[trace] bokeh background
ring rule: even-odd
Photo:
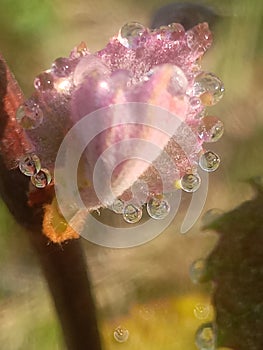
[[[216,243],[217,237],[213,232],[201,230],[202,218],[197,222],[192,230],[185,235],[180,235],[179,230],[181,219],[184,215],[188,201],[186,197],[172,225],[161,235],[150,243],[131,249],[117,250],[100,247],[83,240],[92,283],[105,350],[124,349],[195,350],[194,334],[199,324],[214,318],[211,300],[212,286],[208,283],[200,285],[193,284],[189,276],[189,268],[194,260],[207,256]],[[216,73],[225,83],[226,91],[224,99],[210,111],[225,123],[225,135],[212,149],[221,155],[222,164],[217,172],[210,175],[208,197],[203,213],[212,208],[228,211],[252,196],[253,192],[245,180],[251,177],[263,174],[263,90],[262,86],[263,68],[263,2],[259,0],[209,0],[200,2],[211,7],[222,17],[214,31],[214,45],[202,62],[204,69]],[[170,1],[150,0],[102,0],[98,1],[82,0],[0,0],[0,49],[27,97],[32,93],[34,76],[49,67],[55,58],[68,55],[71,49],[82,40],[86,41],[90,50],[95,51],[103,47],[124,23],[135,20],[148,26],[155,10]],[[24,232],[11,218],[4,205],[0,202],[0,348],[4,350],[65,349],[60,328],[49,292],[37,260]],[[130,336],[126,343],[120,344],[113,340],[113,330],[120,325],[128,329]]]

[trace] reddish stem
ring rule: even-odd
[[[72,241],[62,245],[50,244],[42,232],[42,221],[43,213],[41,207],[35,208],[29,207],[27,195],[29,184],[29,178],[25,176],[16,168],[10,170],[9,166],[14,164],[26,147],[26,141],[23,137],[23,133],[15,119],[16,110],[23,100],[23,94],[0,54],[0,194],[15,219],[28,230],[30,239],[40,261],[56,307],[63,331],[68,350],[100,350],[101,348],[94,303],[92,296],[90,283],[80,241]]]

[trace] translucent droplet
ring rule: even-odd
[[[218,168],[220,164],[220,160],[219,156],[215,153],[211,151],[208,151],[203,154],[202,155],[199,160],[199,164],[202,169],[208,172],[212,172],[218,169]]]
[[[52,178],[50,173],[48,169],[44,169],[42,168],[39,172],[31,177],[31,181],[34,186],[38,188],[43,188],[47,186],[51,182]]]
[[[133,185],[131,186],[131,190],[133,197],[136,201],[138,203],[142,204],[146,203],[148,197],[149,187],[148,189],[148,185],[145,181],[138,179],[140,180],[135,181]]]
[[[54,80],[52,74],[51,74],[48,72],[43,72],[35,78],[34,83],[35,88],[40,91],[43,92],[48,90],[52,90],[54,85]]]
[[[160,81],[163,80],[165,81],[166,89],[172,96],[177,96],[184,95],[188,87],[188,81],[182,69],[179,67],[175,65],[169,64],[164,64],[156,67],[150,70],[143,76],[142,81],[146,82],[150,80],[154,75],[160,76]],[[199,100],[199,105],[201,105],[201,103]]]
[[[74,71],[73,79],[74,85],[78,86],[80,84],[87,78],[89,78],[94,79],[98,81],[101,79],[106,79],[106,77],[110,75],[110,71],[108,67],[99,59],[93,56],[83,56],[76,67]]]
[[[117,90],[122,90],[126,88],[127,88],[128,85],[131,78],[130,73],[128,70],[124,70],[120,69],[119,70],[115,70],[111,75],[110,84],[111,87],[114,92]]]
[[[207,273],[207,269],[206,262],[204,259],[196,259],[198,260],[194,261],[190,267],[190,271],[189,272],[191,280],[195,284],[203,282],[206,280]]]
[[[184,73],[181,68],[178,67],[173,65],[172,67],[171,65],[171,78],[169,82],[167,87],[167,91],[173,96],[184,95],[188,86],[188,81]]]
[[[137,223],[142,217],[142,209],[133,204],[129,204],[125,206],[123,212],[123,216],[124,220],[128,223]]]
[[[197,303],[194,309],[194,314],[196,318],[200,320],[204,320],[207,319],[210,314],[210,305],[206,304],[199,303],[198,305]]]
[[[201,104],[201,102],[200,98],[196,97],[191,97],[189,101],[191,109],[195,109],[195,110],[199,108],[200,108]]]
[[[123,46],[130,49],[135,49],[139,44],[139,40],[144,31],[145,31],[145,27],[141,24],[136,22],[129,22],[122,27],[119,32],[118,39]]]
[[[222,122],[217,117],[211,116],[204,116],[198,129],[198,131],[199,137],[205,142],[215,142],[219,140],[222,136],[224,132],[224,126]]]
[[[21,126],[25,129],[31,130],[36,128],[42,123],[43,119],[43,113],[39,105],[32,100],[29,100],[19,107],[16,113],[16,119]]]
[[[215,75],[212,73],[204,72],[200,74],[195,78],[195,82],[193,88],[193,93],[195,96],[199,96],[202,101],[203,104],[208,105],[213,105],[220,101],[223,96],[225,88],[221,80]]]
[[[191,50],[197,54],[199,54],[203,53],[211,46],[212,40],[212,36],[208,26],[207,23],[201,23],[186,32],[186,37],[187,45]]]
[[[166,26],[162,26],[152,31],[156,36],[157,40],[172,41],[177,41],[183,38],[183,37],[185,33],[184,29],[182,25],[178,23],[173,23]]]
[[[122,214],[124,209],[124,202],[122,200],[118,199],[116,199],[111,206],[111,210],[118,214]]]
[[[182,39],[185,33],[184,27],[181,24],[177,23],[171,23],[173,24],[169,24],[167,28],[169,40],[177,41],[178,40]]]
[[[122,343],[127,341],[129,337],[129,331],[125,328],[121,326],[119,326],[114,330],[113,334],[114,338],[117,342]]]
[[[203,226],[207,226],[209,225],[219,218],[219,217],[223,215],[223,210],[214,208],[209,210],[203,215],[202,220],[202,224]]]
[[[212,323],[206,323],[202,325],[198,328],[198,329],[195,336],[195,342],[198,349],[203,350],[214,350],[215,348],[215,333],[214,328]]]
[[[33,154],[31,154],[24,156],[19,162],[19,168],[22,173],[27,176],[32,176],[36,174],[40,171],[41,167],[40,159],[39,159],[37,155]]]
[[[51,69],[54,74],[59,77],[65,77],[69,75],[71,73],[72,69],[72,61],[67,58],[59,57],[61,58],[57,58],[53,63]]]
[[[161,196],[159,197],[155,196],[157,197],[152,197],[147,203],[147,211],[150,217],[151,217],[154,219],[163,219],[169,214],[170,210],[170,205],[166,199]]]
[[[201,179],[199,175],[197,174],[187,174],[182,177],[180,182],[181,184],[181,188],[186,192],[193,192],[197,191],[200,186],[201,182]]]

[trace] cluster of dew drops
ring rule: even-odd
[[[202,107],[212,106],[219,102],[223,96],[225,88],[222,82],[217,76],[212,73],[206,72],[201,72],[195,79],[193,87],[192,96],[190,100],[190,107],[194,110]],[[206,115],[204,110],[196,117],[200,120],[197,132],[198,137],[202,142],[211,143],[218,141],[224,133],[224,125],[216,116],[210,115]],[[118,214],[122,214],[124,220],[128,223],[136,223],[140,221],[142,217],[142,206],[132,203],[125,203],[120,199],[116,199],[109,209]],[[139,38],[145,30],[144,26],[136,22],[132,22],[125,25],[120,29],[118,37],[123,46],[131,49],[135,49]],[[163,195],[153,196],[146,202],[146,209],[149,216],[154,219],[163,219],[170,213],[170,205],[167,197],[164,193]],[[183,176],[180,180],[176,182],[176,187],[188,193],[192,193],[198,190],[201,184],[201,179],[196,171],[191,171]],[[212,172],[218,169],[220,162],[220,158],[216,153],[211,150],[207,150],[202,152],[199,159],[199,165],[201,169],[207,172]],[[171,25],[166,27],[161,28],[162,32],[166,30],[169,31],[179,29],[175,26]],[[192,45],[197,45],[191,35],[191,40],[187,38],[188,47],[192,49]]]
[[[34,86],[37,94],[60,94],[69,95],[73,86],[73,79],[72,74],[78,58],[85,55],[87,52],[86,44],[82,43],[77,47],[76,57],[68,58],[57,58],[53,63],[50,69],[38,75],[34,81]],[[22,157],[19,161],[19,170],[25,175],[31,177],[31,181],[34,186],[38,188],[44,188],[52,182],[52,175],[49,169],[43,167],[42,169],[40,157],[33,152],[30,152]],[[22,127],[26,131],[37,129],[43,122],[44,118],[44,114],[40,106],[33,97],[25,101],[18,109],[16,113],[16,120]]]
[[[50,69],[42,73],[35,78],[34,85],[37,93],[43,93],[54,90],[58,93],[69,94],[74,85],[72,76],[79,58],[87,53],[87,49],[83,43],[78,47],[76,55],[68,58],[59,58],[54,61]],[[212,73],[202,72],[195,79],[190,104],[193,109],[198,109],[201,105],[205,107],[215,105],[222,98],[224,91],[224,86],[220,79]],[[42,168],[40,159],[36,154],[30,153],[21,158],[19,162],[19,168],[23,174],[31,177],[31,181],[33,185],[39,188],[43,188],[49,184],[52,180],[51,172],[47,168]],[[25,130],[29,130],[36,129],[43,121],[44,115],[38,103],[32,98],[18,108],[16,116],[17,120]],[[216,116],[206,115],[203,110],[198,116],[199,119],[198,136],[202,141],[207,143],[219,140],[223,133],[224,129],[223,123]],[[120,29],[118,37],[119,42],[128,49],[135,49],[140,37],[145,30],[144,26],[135,22],[129,22]],[[142,207],[131,202],[126,204],[120,199],[116,199],[116,202],[112,204],[111,209],[116,213],[121,214],[127,223],[137,223],[142,217]],[[155,219],[163,219],[170,213],[170,205],[165,195],[151,197],[146,204],[146,208],[149,215]],[[195,170],[184,175],[177,184],[183,191],[191,193],[197,191],[201,183],[201,178]],[[219,166],[220,162],[220,158],[214,151],[209,150],[202,152],[199,161],[199,165],[202,170],[209,172],[214,172]],[[168,32],[179,30],[176,26],[172,26],[162,27],[162,31],[167,30]],[[195,41],[188,39],[187,43],[190,49],[195,45]]]
[[[215,74],[203,72],[196,77],[193,88],[193,96],[190,102],[192,108],[198,108],[201,104],[205,107],[214,105],[222,99],[224,92],[224,86],[221,80]],[[200,119],[198,130],[198,136],[204,143],[212,143],[218,141],[224,133],[224,125],[217,117],[203,113],[198,116]],[[201,325],[196,332],[195,337],[195,342],[198,349],[203,350],[214,350],[216,346],[216,333],[214,324],[211,322],[206,322]],[[116,199],[111,208],[116,214],[121,214],[127,223],[136,223],[142,219],[142,208],[132,203],[125,204],[121,199]],[[161,196],[153,196],[146,202],[146,209],[149,216],[154,219],[163,219],[170,213],[170,205],[166,195]],[[127,24],[120,29],[118,39],[126,48],[134,48],[139,35],[144,32],[144,27],[138,23],[133,23]],[[212,172],[218,169],[220,162],[220,158],[216,153],[211,150],[203,151],[199,159],[199,165],[201,169],[207,172]],[[179,181],[179,187],[186,192],[192,193],[198,190],[201,184],[201,177],[196,173],[186,173]],[[193,283],[199,283],[204,282],[206,274],[206,261],[202,259],[195,260],[190,268],[190,276]],[[120,343],[126,342],[129,336],[129,332],[125,327],[119,326],[113,331],[113,336],[116,341]],[[201,304],[197,304],[194,310],[196,317],[200,319],[205,319],[209,313],[209,306]],[[189,48],[193,40],[189,40]],[[224,350],[232,350],[229,348],[224,348]]]

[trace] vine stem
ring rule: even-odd
[[[61,325],[68,350],[101,350],[101,346],[94,302],[91,290],[91,283],[88,275],[87,268],[80,240],[70,241],[61,245],[49,243],[47,239],[42,233],[42,227],[43,211],[41,206],[32,208],[28,204],[29,178],[23,175],[18,168],[11,169],[6,165],[19,158],[19,153],[23,147],[23,142],[21,133],[15,119],[16,110],[23,101],[23,94],[1,55],[0,56],[0,195],[17,222],[27,229],[31,243],[38,257],[51,292]]]

